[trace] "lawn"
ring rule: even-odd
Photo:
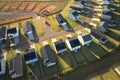
[[[97,57],[98,59],[102,59],[100,58],[107,54],[107,53],[99,44],[94,41],[93,40],[90,46],[87,46],[87,47],[93,55]]]
[[[55,15],[51,16],[49,16],[45,17],[45,20],[49,23],[47,24],[51,24],[49,26],[53,32],[59,32],[64,30],[62,27],[58,26],[57,21],[55,19]]]
[[[70,52],[72,53],[74,58],[78,64],[79,64],[83,63],[87,61],[87,58],[86,57],[81,49],[80,49],[76,52]]]
[[[91,51],[86,47],[88,46],[82,46],[81,48],[83,52],[83,53],[86,57],[87,58],[87,62],[91,62],[97,60],[97,57],[91,53]],[[91,47],[91,44],[90,45]]]

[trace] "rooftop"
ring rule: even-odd
[[[10,59],[9,66],[10,73],[12,78],[16,78],[22,76],[23,74],[23,68],[22,59],[22,55],[19,53],[18,52],[15,56]]]
[[[26,22],[23,27],[24,31],[24,33],[29,32],[27,31],[32,31],[32,23],[30,21],[26,21]]]
[[[65,41],[64,43],[61,39],[60,41],[54,42],[57,52],[58,51],[65,49],[66,49]]]
[[[82,11],[83,9],[78,7],[72,6],[70,6],[70,10],[71,9],[78,11]]]
[[[101,39],[102,38],[96,31],[92,31],[91,34],[93,36],[97,39]]]
[[[5,38],[6,36],[6,27],[1,27],[0,30],[0,38]]]
[[[37,58],[36,54],[35,49],[32,49],[30,50],[26,52],[25,51],[24,57],[25,61],[30,61],[28,60],[36,59]]]
[[[71,47],[73,48],[81,45],[77,37],[70,37],[72,38],[67,38],[70,43]]]
[[[16,34],[17,32],[17,28],[9,28],[11,29],[7,29],[7,34]]]
[[[76,12],[72,12],[73,16],[78,16],[79,14],[79,13],[75,11]]]
[[[56,17],[55,17],[59,24],[61,24],[65,22],[65,21],[62,15],[61,14],[57,14]]]
[[[49,45],[46,45],[42,47],[41,50],[41,55],[44,61],[48,61],[48,59],[50,63],[55,62],[55,58],[54,57],[53,52]]]
[[[85,42],[91,40],[92,38],[90,34],[86,35],[82,36],[82,37]]]

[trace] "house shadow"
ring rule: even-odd
[[[32,24],[30,25],[32,25],[33,35],[35,39],[30,41],[37,43],[39,42],[39,38],[37,34],[35,26]]]
[[[68,32],[75,32],[73,28],[66,19],[64,19],[67,24],[67,28],[68,26],[69,30],[66,31]]]
[[[39,80],[44,77],[43,76],[41,65],[39,60],[41,60],[41,59],[37,54],[38,58],[38,61],[33,64],[29,64],[29,66],[37,79]]]
[[[120,36],[109,30],[106,32],[105,33],[106,35],[116,40],[116,41],[120,41]]]
[[[70,67],[73,67],[74,65],[72,61],[71,60],[70,56],[69,55],[70,53],[67,48],[67,51],[63,53],[59,54],[57,54],[60,58],[64,60],[66,64]]]
[[[107,43],[103,44],[106,48],[111,49],[115,49],[116,48],[115,44],[111,43],[113,42],[108,41]]]
[[[0,80],[7,80],[11,79],[11,76],[9,74],[9,67],[7,62],[6,64],[6,69],[5,67],[6,71],[5,74],[1,75],[0,76]]]
[[[19,40],[20,42],[27,41],[27,37],[25,37],[24,32],[22,35],[22,28],[21,27],[23,26],[21,22],[18,22],[19,26]]]
[[[107,55],[107,54],[106,50],[99,45],[92,41],[91,45],[92,46],[88,47],[90,51],[92,51],[95,56],[99,59],[100,59],[106,55]]]
[[[28,79],[29,75],[29,73],[27,65],[25,62],[23,57],[22,56],[23,60],[22,58],[23,64],[23,77],[24,79]]]
[[[104,74],[110,71],[110,69],[108,68],[104,68],[106,69],[101,70],[98,72],[96,72],[100,75]]]

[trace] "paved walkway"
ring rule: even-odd
[[[57,32],[52,32],[52,31],[49,26],[46,25],[44,19],[38,16],[39,17],[35,17],[36,19],[42,22],[46,33],[44,34],[45,35],[39,38],[37,38],[30,42],[31,41],[26,41],[22,42],[16,46],[14,47],[12,47],[12,49],[15,49],[22,48],[31,44],[33,44],[41,42],[52,39],[52,38],[56,38],[57,37],[66,35],[72,33],[79,31],[83,28],[86,27],[88,27],[89,23],[92,21],[93,11],[91,10],[89,10],[88,17],[85,22],[81,25],[75,28],[71,31],[67,31]],[[5,48],[7,49],[2,50],[0,48],[0,53],[1,51],[5,51],[8,50],[7,51],[11,49],[11,48]]]

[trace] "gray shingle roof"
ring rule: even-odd
[[[49,60],[49,63],[54,63],[55,62],[55,58],[53,54],[53,52],[49,45],[46,45],[42,47],[40,51],[41,51],[41,55],[44,62],[45,61]]]
[[[13,78],[19,77],[23,75],[23,69],[22,56],[20,53],[17,53],[15,56],[10,59],[9,66],[10,74],[12,77]]]
[[[6,38],[6,27],[1,27],[0,30],[0,38]]]
[[[26,22],[23,26],[24,33],[29,32],[27,31],[32,31],[32,23],[30,21],[26,21]]]

